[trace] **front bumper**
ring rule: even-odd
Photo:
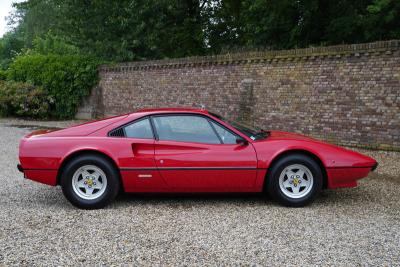
[[[371,171],[375,171],[377,168],[379,164],[378,163],[377,161],[371,169]]]

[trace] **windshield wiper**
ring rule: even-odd
[[[261,137],[265,138],[269,136],[270,134],[270,132],[268,131],[266,131],[262,129],[261,129],[258,131],[253,135],[255,139],[253,140],[257,140],[258,138],[256,137]]]

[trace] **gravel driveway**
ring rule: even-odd
[[[229,195],[142,195],[132,194],[120,196],[113,204],[102,210],[84,211],[74,208],[65,200],[59,187],[51,187],[22,179],[22,175],[16,168],[19,139],[36,125],[61,126],[72,122],[50,122],[44,123],[15,120],[0,120],[0,265],[72,265],[213,265],[267,265],[271,266],[294,265],[374,265],[383,266],[400,265],[400,174],[400,153],[392,152],[362,151],[375,157],[381,164],[378,172],[361,181],[358,188],[324,191],[312,206],[296,209],[282,207],[258,195],[251,194]]]

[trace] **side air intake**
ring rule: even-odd
[[[109,136],[116,137],[123,137],[125,136],[123,128],[119,128],[114,130],[110,132],[109,131]]]

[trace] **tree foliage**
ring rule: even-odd
[[[34,38],[32,44],[32,48],[25,50],[25,53],[35,54],[48,55],[52,54],[57,55],[75,55],[82,54],[81,50],[77,47],[67,42],[64,38],[54,35],[50,32],[42,36],[38,36]]]
[[[16,31],[12,31],[5,34],[0,40],[0,70],[5,69],[6,69],[11,62],[14,57],[24,48],[24,41],[21,37]]]
[[[347,43],[355,43],[389,39],[400,39],[400,1],[395,0],[198,0],[28,0],[15,4],[16,10],[9,17],[10,31],[0,38],[0,113],[37,117],[51,116],[57,118],[72,118],[81,100],[97,82],[97,69],[100,62],[171,58],[212,54],[241,49],[288,49],[292,48]]]
[[[218,1],[218,5],[210,8],[211,16],[216,19],[210,21],[207,30],[209,45],[212,51],[218,53],[221,49],[238,47],[251,49],[255,47],[279,49],[348,43],[357,43],[400,38],[400,1],[394,0],[361,0],[357,1],[347,0],[334,1],[324,0],[227,0]]]
[[[91,53],[103,59],[119,61],[133,60],[151,58],[179,57],[203,54],[205,49],[203,39],[201,8],[198,0],[175,1],[165,0],[151,0],[133,1],[129,0],[113,1],[96,1],[64,0],[60,5],[60,13],[64,20],[55,31],[68,37],[70,41],[86,53]]]
[[[60,17],[60,6],[58,1],[50,0],[28,0],[23,2],[14,4],[16,11],[9,15],[9,25],[13,26],[18,33],[23,39],[25,47],[30,48],[32,45],[34,39],[38,36],[42,36],[49,32],[58,28],[60,24],[63,24],[63,18]]]
[[[81,53],[93,55],[102,59],[113,61],[123,61],[179,57],[220,53],[221,51],[239,48],[249,49],[256,48],[268,48],[279,49],[348,43],[355,43],[400,38],[400,1],[396,0],[229,0],[122,0],[118,1],[100,0],[29,0],[15,5],[17,9],[10,17],[10,22],[14,27],[14,34],[6,35],[1,42],[8,45],[0,49],[1,59],[10,58],[11,51],[20,51],[21,44],[26,48],[33,48],[36,38],[50,39],[49,34],[69,45],[79,49]]]

